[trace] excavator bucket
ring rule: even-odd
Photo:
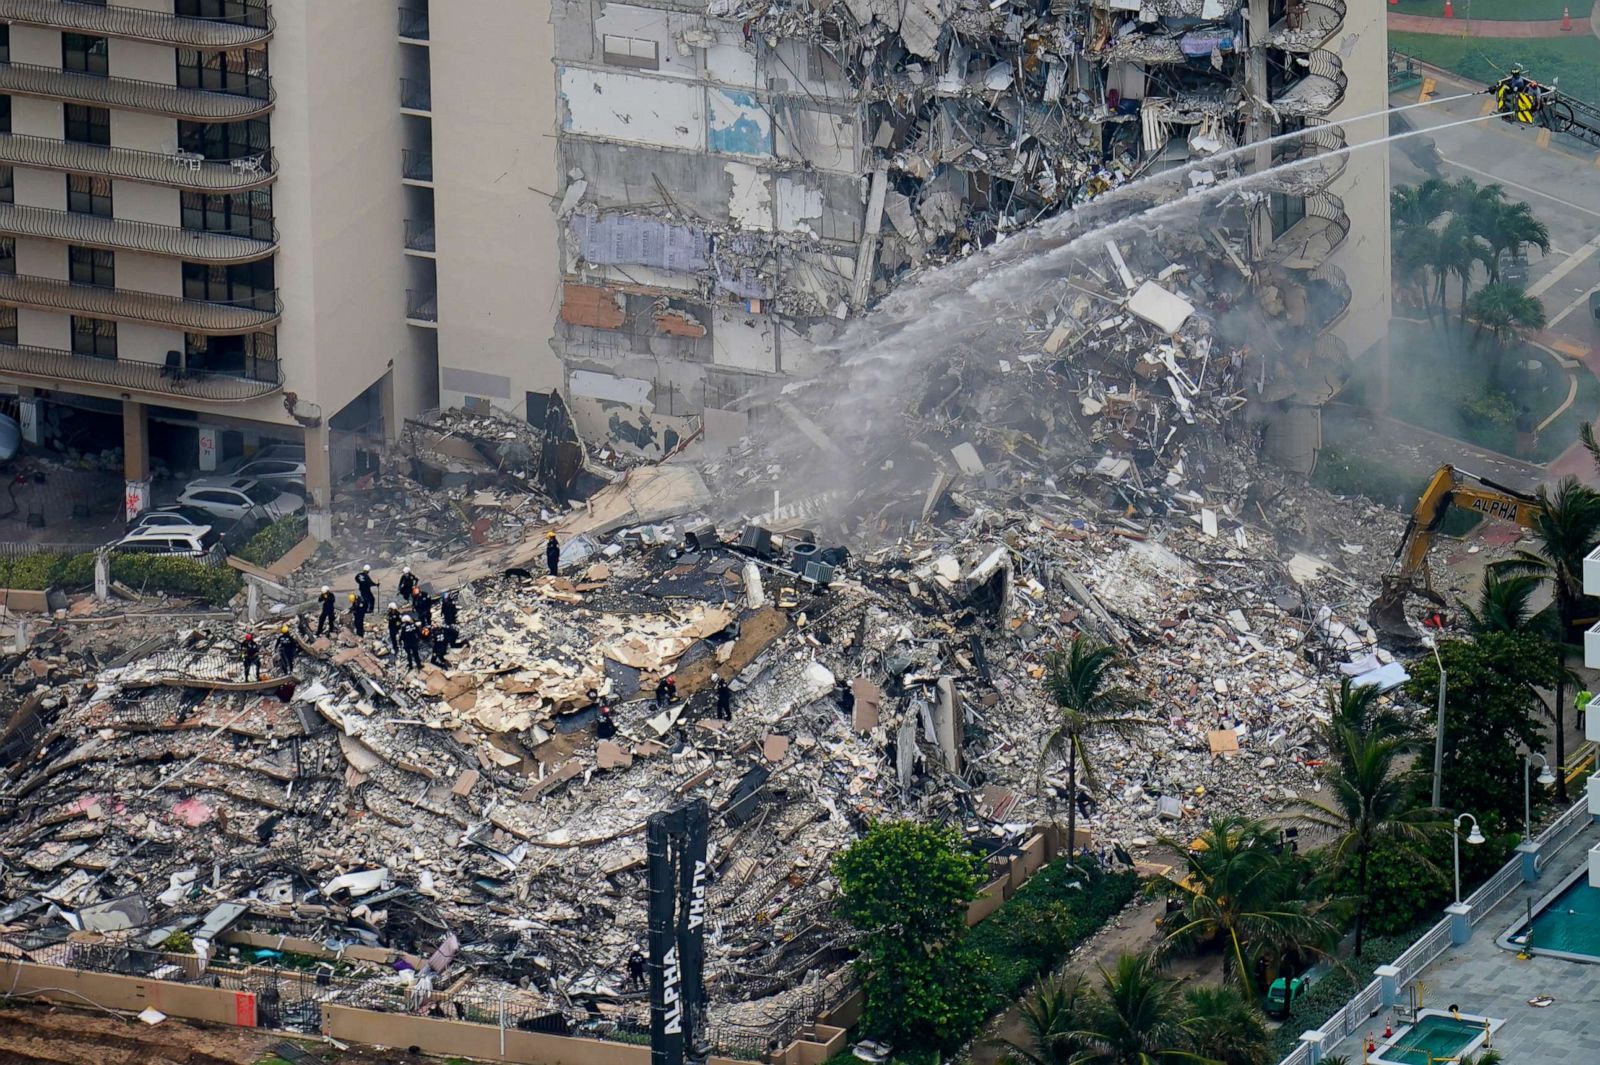
[[[1433,590],[1430,583],[1419,583],[1413,579],[1392,576],[1383,578],[1381,593],[1369,605],[1368,616],[1369,624],[1377,631],[1396,636],[1414,636],[1413,631],[1406,614],[1406,604],[1408,596],[1417,595],[1443,607],[1447,605],[1443,596]]]

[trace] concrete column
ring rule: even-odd
[[[1444,911],[1451,917],[1451,941],[1453,946],[1461,946],[1470,941],[1472,932],[1470,918],[1472,907],[1465,903],[1453,903]]]
[[[379,401],[384,423],[384,439],[386,444],[393,445],[398,442],[403,418],[396,405],[396,396],[395,369],[392,365],[390,369],[379,381]]]
[[[1530,840],[1525,840],[1515,848],[1521,856],[1521,869],[1523,881],[1530,884],[1536,882],[1539,878],[1539,872],[1537,860],[1542,847],[1540,843]]]
[[[1382,1001],[1385,1009],[1395,1009],[1399,1002],[1399,984],[1400,970],[1391,964],[1377,967],[1374,971],[1374,975],[1382,981]]]
[[[306,477],[308,533],[314,540],[323,541],[331,540],[331,458],[327,425],[324,420],[317,427],[304,429],[307,473]]]
[[[124,508],[126,517],[130,519],[150,505],[150,480],[147,415],[144,403],[128,400],[123,400],[123,437],[125,488]]]
[[[1320,1065],[1326,1052],[1325,1041],[1325,1035],[1321,1031],[1311,1030],[1302,1033],[1299,1038],[1301,1043],[1307,1047],[1309,1052],[1308,1062],[1312,1065]]]
[[[39,445],[41,438],[40,420],[42,415],[42,401],[31,395],[31,390],[24,390],[19,390],[19,423],[22,439],[30,445]],[[29,395],[21,395],[23,391],[28,391]]]
[[[101,602],[109,601],[110,570],[108,553],[103,550],[96,553],[94,567],[94,597]]]

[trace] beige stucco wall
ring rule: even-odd
[[[1329,190],[1342,200],[1351,225],[1348,238],[1330,260],[1343,271],[1352,291],[1351,307],[1334,329],[1356,360],[1371,355],[1381,357],[1391,311],[1389,203],[1389,154],[1386,146],[1352,150],[1345,171]],[[1349,82],[1344,99],[1329,121],[1380,112],[1387,106],[1387,48],[1386,5],[1350,3],[1343,29],[1325,46],[1339,55]],[[1351,145],[1380,140],[1388,135],[1387,115],[1343,124],[1347,141]]]
[[[547,0],[476,0],[471,4],[434,3],[430,13],[433,147],[438,276],[440,401],[447,406],[478,394],[521,416],[527,391],[547,391],[562,385],[561,366],[550,345],[560,304],[556,217],[548,196],[557,190],[554,40]],[[485,377],[464,379],[452,370],[468,370]]]

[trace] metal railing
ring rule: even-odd
[[[1347,139],[1340,125],[1320,125],[1307,130],[1293,140],[1284,142],[1273,149],[1272,157],[1275,168],[1268,179],[1270,185],[1282,191],[1307,195],[1324,189],[1343,173],[1348,163]]]
[[[1332,264],[1326,263],[1309,272],[1307,280],[1324,289],[1331,295],[1327,301],[1314,293],[1310,301],[1312,310],[1317,311],[1317,319],[1313,324],[1320,332],[1329,329],[1345,316],[1353,300],[1353,292],[1343,271]]]
[[[0,234],[64,241],[79,245],[104,249],[133,251],[219,264],[252,262],[273,255],[278,237],[276,228],[272,228],[272,239],[266,240],[77,212],[11,204],[0,204]]]
[[[1503,867],[1464,901],[1472,910],[1469,917],[1470,924],[1475,927],[1523,882],[1520,861],[1514,861]]]
[[[101,287],[27,275],[0,275],[0,304],[51,310],[79,312],[96,317],[182,328],[186,331],[214,335],[242,334],[268,327],[281,317],[282,309],[277,290],[260,292],[245,300],[224,302],[197,300],[135,290]]]
[[[436,292],[407,289],[407,319],[437,323],[438,320]]]
[[[1534,839],[1541,849],[1536,861],[1536,867],[1542,870],[1548,860],[1584,831],[1592,821],[1592,815],[1588,812],[1587,799],[1581,798]]]
[[[265,3],[238,4],[241,16],[210,18],[187,16],[114,4],[64,3],[59,0],[0,0],[0,20],[68,31],[84,32],[152,43],[218,50],[246,47],[270,39],[276,23]]]
[[[187,153],[162,153],[0,132],[0,162],[63,172],[101,175],[145,183],[168,185],[191,190],[224,192],[248,190],[271,182],[277,176],[278,164],[272,149],[243,159],[215,161]]]
[[[45,387],[60,388],[65,384],[86,384],[160,396],[187,397],[216,402],[243,402],[280,391],[283,386],[281,372],[274,367],[272,380],[249,378],[208,371],[191,371],[159,364],[82,355],[59,349],[13,344],[0,344],[0,375],[47,383]]]
[[[140,111],[196,121],[237,121],[259,116],[271,110],[276,95],[267,81],[264,97],[240,95],[128,78],[91,75],[33,64],[0,62],[0,92],[64,101],[86,105]]]
[[[398,34],[402,39],[429,41],[429,11],[425,8],[410,8],[401,6],[398,12]]]
[[[426,112],[431,111],[431,80],[425,79],[400,78],[400,104],[402,108]]]
[[[1321,48],[1309,52],[1304,75],[1288,85],[1271,100],[1272,107],[1282,116],[1291,117],[1321,116],[1329,113],[1341,103],[1348,85],[1348,78],[1337,55]]]
[[[406,219],[404,223],[404,247],[409,250],[433,253],[436,249],[435,226],[433,219],[424,219],[420,220]]]
[[[1347,12],[1345,0],[1307,0],[1297,25],[1291,28],[1287,16],[1271,26],[1266,42],[1268,46],[1289,52],[1304,53],[1321,47],[1343,26]]]
[[[1273,240],[1267,251],[1266,259],[1285,268],[1310,270],[1319,267],[1343,244],[1349,233],[1350,220],[1339,197],[1327,192],[1320,192],[1304,197],[1305,213],[1300,219]]]
[[[424,181],[433,181],[433,162],[431,152],[408,149],[402,149],[402,176],[406,179]]]

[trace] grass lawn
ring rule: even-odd
[[[1391,329],[1391,408],[1388,413],[1394,418],[1504,454],[1540,464],[1552,460],[1576,439],[1579,423],[1594,418],[1600,409],[1600,383],[1585,367],[1576,367],[1577,394],[1565,412],[1539,433],[1537,443],[1529,452],[1518,454],[1515,425],[1516,412],[1525,403],[1540,423],[1560,406],[1569,391],[1567,372],[1559,367],[1549,353],[1527,344],[1515,344],[1504,353],[1505,381],[1491,382],[1489,342],[1473,350],[1453,330],[1445,335],[1427,324],[1396,321]],[[1377,360],[1369,360],[1353,377],[1344,398],[1359,405],[1375,394]],[[1518,373],[1517,364],[1537,360],[1543,367],[1536,373]]]
[[[1454,0],[1454,14],[1456,19],[1465,19],[1525,21],[1559,20],[1568,0]],[[1430,17],[1442,17],[1445,0],[1400,0],[1398,5],[1388,7],[1389,12]],[[1574,19],[1590,10],[1580,2],[1572,5]]]
[[[1556,83],[1561,91],[1586,102],[1600,104],[1600,40],[1591,33],[1544,39],[1511,39],[1389,32],[1389,46],[1398,52],[1485,84],[1498,80],[1513,63],[1521,62],[1531,77],[1544,84]]]

